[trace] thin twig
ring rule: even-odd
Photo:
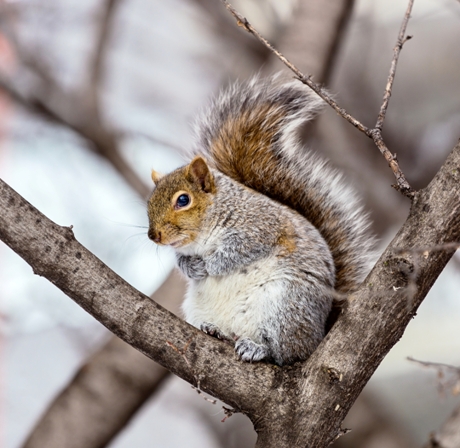
[[[377,147],[388,163],[393,173],[396,178],[397,184],[392,186],[406,196],[410,198],[414,197],[414,192],[410,185],[406,179],[402,171],[399,166],[396,154],[392,154],[388,149],[382,138],[381,131],[378,129],[372,129],[368,135],[371,137]]]
[[[381,128],[368,128],[351,115],[334,100],[327,90],[312,80],[312,75],[305,75],[291,62],[258,32],[248,21],[248,20],[237,11],[225,0],[221,0],[224,5],[236,19],[238,25],[254,36],[266,47],[272,52],[295,74],[295,78],[308,86],[316,93],[340,115],[355,127],[372,139],[380,151],[387,161],[396,178],[397,184],[392,186],[409,198],[414,197],[414,192],[404,175],[399,166],[396,156],[391,153],[386,146],[381,135],[381,129],[387,108],[393,82],[398,57],[400,50],[406,39],[402,37],[399,50],[395,52],[391,66],[389,79],[385,92],[384,101],[380,110],[378,122]],[[404,35],[412,6],[414,0],[409,0],[408,13],[407,10],[401,29]]]
[[[441,368],[443,368],[454,371],[456,373],[460,374],[460,368],[455,366],[443,363],[432,362],[428,361],[424,361],[418,360],[412,357],[407,357],[407,360],[414,362],[426,367]]]
[[[440,393],[444,395],[445,389],[450,389],[453,395],[457,395],[460,394],[460,367],[442,363],[423,361],[415,359],[411,357],[407,357],[407,360],[414,362],[421,365],[425,367],[436,369],[437,371],[439,382],[438,388]],[[447,374],[451,374],[451,378],[447,377]]]
[[[221,0],[227,8],[237,20],[237,24],[256,37],[260,41],[284,63],[289,69],[295,73],[297,79],[311,88],[316,93],[339,114],[361,131],[367,134],[371,131],[359,121],[346,112],[346,110],[340,107],[335,101],[326,89],[313,81],[311,75],[305,75],[292,63],[269,42],[248,22],[248,20],[237,11],[225,0]]]
[[[405,36],[407,26],[413,6],[414,0],[410,0],[399,32],[397,41],[393,51],[394,55],[391,63],[390,70],[383,98],[383,100],[378,117],[375,128],[381,131],[383,126],[390,97],[395,76],[397,63],[398,61],[399,55],[403,46],[406,41],[412,38],[412,36]]]

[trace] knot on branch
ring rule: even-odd
[[[343,377],[343,374],[337,369],[333,367],[325,366],[323,366],[323,369],[326,373],[328,377],[328,380],[330,384],[334,384],[342,381]]]

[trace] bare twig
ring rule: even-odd
[[[414,0],[409,0],[409,2],[403,21],[401,25],[397,41],[393,51],[394,55],[391,64],[390,71],[387,82],[383,98],[383,100],[378,117],[375,127],[375,129],[379,129],[381,131],[383,126],[390,97],[395,76],[397,64],[400,52],[403,46],[406,41],[412,38],[412,36],[407,36],[405,35],[408,22],[410,18],[411,11],[413,6]]]
[[[236,19],[239,27],[240,26],[253,35],[267,47],[271,51],[295,74],[297,79],[308,86],[314,91],[339,114],[361,131],[367,134],[371,130],[349,114],[335,102],[333,98],[327,90],[313,81],[311,75],[305,75],[291,62],[269,42],[248,22],[248,20],[232,7],[226,0],[222,0],[223,3]]]
[[[414,192],[410,185],[406,179],[402,171],[399,166],[396,154],[392,154],[388,149],[386,145],[383,140],[380,130],[376,129],[372,129],[368,135],[372,138],[375,144],[388,163],[396,179],[397,184],[392,186],[406,196],[413,199]]]
[[[460,367],[453,366],[448,364],[433,362],[423,361],[415,359],[411,357],[407,357],[408,361],[414,362],[425,367],[436,369],[439,381],[439,392],[443,394],[446,389],[450,389],[453,395],[457,395],[460,394]]]
[[[407,357],[407,360],[414,362],[426,367],[443,368],[450,370],[452,370],[460,374],[460,367],[457,367],[449,364],[426,361],[424,361],[418,360],[412,357]]]
[[[312,75],[305,75],[291,62],[258,32],[248,21],[248,20],[237,11],[225,0],[221,0],[225,6],[237,20],[237,24],[253,35],[265,46],[272,52],[295,74],[295,78],[308,86],[316,93],[341,116],[359,130],[372,139],[388,163],[396,178],[397,184],[393,186],[404,195],[410,198],[414,197],[414,192],[404,175],[399,166],[396,156],[391,153],[386,146],[381,136],[381,127],[383,124],[395,73],[396,65],[400,50],[405,41],[404,36],[401,41],[400,48],[395,53],[391,66],[389,79],[385,93],[384,100],[379,115],[378,123],[380,128],[368,128],[358,120],[351,115],[335,101],[327,90],[312,80]],[[410,2],[401,29],[404,35],[412,6],[414,0],[409,0]]]

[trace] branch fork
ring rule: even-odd
[[[414,0],[410,0],[399,32],[397,42],[394,48],[394,53],[386,86],[381,107],[378,116],[375,127],[371,129],[362,124],[361,122],[352,116],[335,101],[327,90],[313,81],[311,75],[305,75],[254,28],[245,17],[240,14],[232,5],[225,0],[221,0],[227,9],[235,18],[238,25],[254,36],[266,47],[272,52],[295,74],[294,78],[298,80],[312,89],[316,93],[340,115],[360,131],[372,139],[380,151],[387,161],[395,177],[397,182],[394,187],[401,193],[412,200],[414,196],[414,191],[405,177],[396,159],[391,154],[384,142],[381,134],[391,93],[395,75],[397,63],[401,49],[406,41],[413,37],[405,35]]]

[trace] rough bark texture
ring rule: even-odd
[[[416,193],[408,219],[381,257],[359,290],[349,298],[348,305],[321,345],[305,363],[283,368],[261,363],[249,364],[237,361],[233,348],[200,332],[179,319],[130,286],[76,241],[70,228],[58,226],[43,215],[7,185],[0,180],[0,238],[31,265],[35,273],[46,277],[117,335],[188,382],[221,399],[250,417],[258,433],[257,447],[276,448],[297,446],[326,447],[341,433],[340,424],[354,401],[387,352],[398,340],[423,299],[453,253],[453,249],[439,250],[441,244],[460,241],[460,146],[459,143],[428,187]]]
[[[77,448],[104,447],[112,440],[150,396],[154,393],[168,375],[169,372],[118,338],[114,336],[104,347],[87,360],[66,388],[57,396],[31,433],[22,448]],[[152,297],[153,300],[167,302],[169,308],[177,312],[185,286],[177,271],[173,271]]]

